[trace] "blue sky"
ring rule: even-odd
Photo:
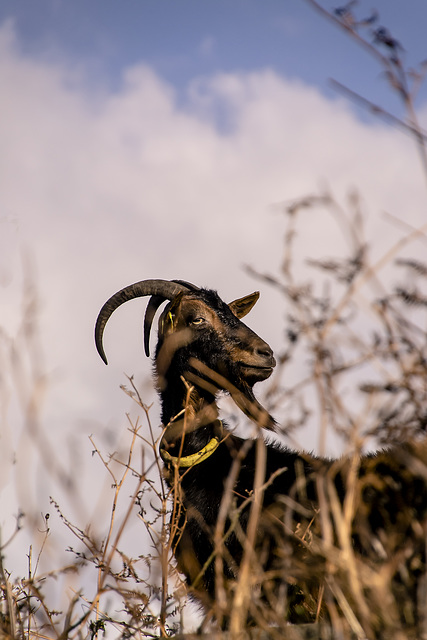
[[[105,367],[96,354],[92,336],[95,319],[104,301],[123,286],[145,278],[179,278],[217,289],[225,300],[237,299],[259,288],[262,296],[246,322],[278,352],[284,348],[284,319],[290,307],[279,293],[256,280],[244,269],[247,264],[264,273],[281,274],[284,226],[281,203],[330,189],[343,211],[348,212],[349,194],[359,193],[371,258],[378,261],[401,238],[402,230],[418,228],[426,222],[425,180],[413,140],[335,94],[327,82],[330,76],[399,115],[402,110],[377,63],[304,0],[174,0],[44,0],[4,0],[0,5],[0,300],[1,431],[0,462],[1,526],[12,532],[18,507],[37,518],[41,511],[49,511],[49,494],[62,499],[75,523],[84,528],[93,512],[92,498],[99,489],[99,527],[102,535],[106,512],[103,501],[110,485],[93,461],[90,433],[108,450],[125,447],[131,401],[118,388],[133,374],[147,404],[153,403],[152,424],[159,425],[158,403],[151,379],[151,363],[144,357],[141,336],[142,304],[132,303],[110,321],[104,340],[110,366]],[[321,209],[302,213],[295,248],[295,281],[305,283],[314,276],[307,259],[347,255],[348,244],[333,216]],[[405,65],[414,66],[427,58],[427,4],[422,0],[382,0],[376,3],[380,20],[403,45]],[[292,444],[318,451],[316,394],[313,388],[303,402],[314,411],[310,431],[298,434]],[[310,354],[301,353],[291,367],[286,367],[279,384],[288,387],[305,378]],[[59,474],[78,469],[80,495],[71,505],[61,488]],[[31,317],[34,343],[28,342],[28,280],[37,290],[37,313]],[[415,242],[402,248],[405,257],[425,259],[425,237],[421,233]],[[418,118],[427,124],[426,86],[417,100]],[[368,314],[372,293],[369,281],[360,291],[361,308]],[[26,400],[33,392],[39,403],[29,426]],[[370,16],[373,4],[361,1],[355,10],[361,17]],[[62,455],[46,463],[46,442]],[[377,272],[377,282],[390,283],[390,271]],[[18,362],[22,382],[15,376]],[[337,439],[330,435],[331,452]]]
[[[180,92],[193,77],[221,71],[245,71],[268,67],[289,78],[300,78],[329,94],[328,78],[333,77],[372,100],[378,100],[396,110],[399,106],[378,67],[363,51],[342,32],[322,17],[304,0],[268,0],[264,2],[253,0],[181,0],[177,2],[162,0],[93,0],[89,2],[82,0],[46,0],[41,3],[6,1],[0,6],[0,22],[12,17],[22,50],[30,55],[57,59],[63,57],[82,66],[88,81],[116,87],[120,85],[123,69],[143,60]],[[426,58],[425,29],[427,22],[427,5],[420,0],[412,0],[410,6],[401,0],[380,0],[373,4],[361,0],[352,10],[358,18],[370,17],[374,6],[380,15],[376,26],[385,25],[405,49],[404,60],[408,67],[415,67]],[[324,2],[323,6],[330,11],[346,3]],[[425,87],[420,95],[420,102],[427,97]]]

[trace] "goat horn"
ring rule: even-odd
[[[95,343],[98,352],[103,361],[107,364],[107,360],[103,346],[103,334],[107,321],[115,310],[124,303],[134,298],[146,296],[152,296],[166,300],[173,300],[178,293],[187,291],[190,289],[181,282],[177,282],[164,280],[144,280],[128,286],[124,288],[112,296],[103,306],[98,316],[95,328]]]
[[[150,354],[149,349],[149,343],[151,327],[157,310],[162,303],[168,298],[163,295],[153,295],[148,302],[144,318],[144,348],[146,356],[149,357]],[[174,280],[172,281],[192,291],[198,291],[199,287],[183,280]]]
[[[149,344],[150,334],[152,323],[154,319],[155,314],[159,306],[167,299],[163,296],[157,295],[153,295],[150,299],[147,305],[145,314],[144,319],[144,348],[146,356],[149,357],[150,354],[149,349]]]

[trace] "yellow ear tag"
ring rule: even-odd
[[[170,310],[167,315],[168,319],[170,322],[172,329],[173,329],[174,322],[174,318]]]

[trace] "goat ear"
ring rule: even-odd
[[[258,291],[242,298],[231,301],[228,305],[232,312],[240,319],[247,315],[251,310],[258,300],[260,295]]]

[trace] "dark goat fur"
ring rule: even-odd
[[[176,461],[166,464],[167,476],[180,506],[178,520],[172,528],[174,554],[192,593],[226,625],[230,611],[218,611],[218,587],[226,589],[231,599],[243,557],[257,464],[257,440],[248,441],[234,435],[219,421],[216,395],[220,388],[230,392],[239,407],[258,425],[274,428],[274,421],[255,399],[252,390],[254,383],[268,378],[275,363],[270,347],[240,321],[256,300],[225,304],[215,292],[188,286],[176,295],[162,298],[170,301],[160,317],[155,361],[165,434],[161,447]],[[345,542],[336,529],[330,532],[328,522],[337,525],[336,504],[341,505],[343,515],[352,500],[351,531],[352,550],[376,573],[389,563],[394,566],[389,578],[393,600],[388,621],[379,614],[372,625],[381,638],[383,627],[416,624],[419,620],[420,581],[424,580],[427,502],[427,447],[423,441],[404,444],[373,455],[346,457],[333,461],[294,451],[271,443],[266,445],[266,460],[263,472],[262,510],[257,524],[254,563],[264,606],[254,604],[248,618],[277,623],[277,612],[291,622],[299,623],[316,620],[322,591],[327,583],[327,554],[322,542],[327,539],[329,547],[345,553]],[[216,584],[215,544],[218,540],[218,520],[228,478],[237,471],[227,516],[224,522],[221,585]],[[202,450],[214,437],[220,440],[216,450],[202,462],[185,469],[178,461]],[[102,335],[106,319],[97,333],[98,350],[102,351]],[[350,496],[348,490],[356,478],[360,491]],[[364,595],[375,605],[375,590]],[[335,597],[325,592],[324,601]],[[350,591],[357,605],[359,596]],[[155,293],[158,305],[163,296]],[[152,295],[143,288],[141,295]]]

